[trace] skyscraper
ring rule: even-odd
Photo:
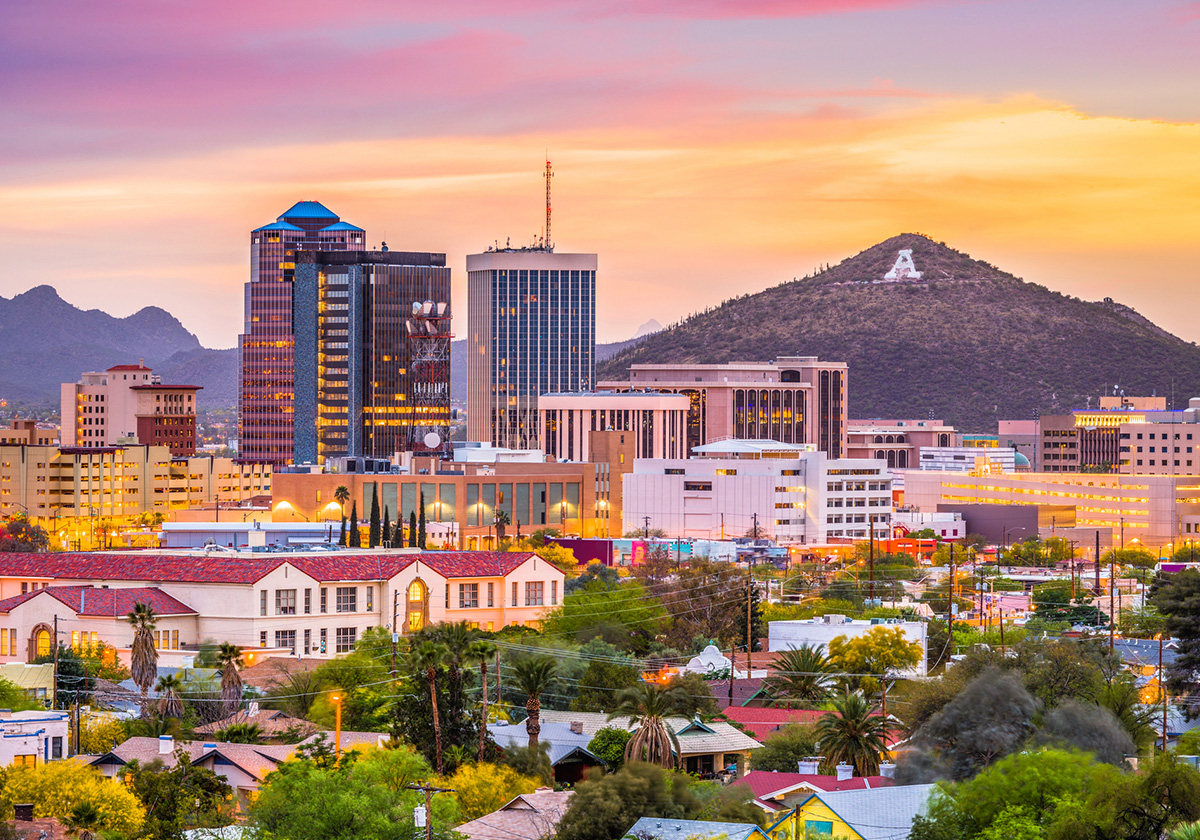
[[[395,451],[422,447],[426,433],[449,426],[449,370],[437,360],[448,353],[450,273],[443,254],[367,251],[364,230],[343,221],[317,201],[298,202],[274,222],[251,233],[251,278],[245,289],[245,331],[239,342],[240,367],[239,420],[242,459],[280,465],[294,462],[320,462],[337,455],[391,456]]]
[[[594,383],[596,254],[557,254],[549,244],[520,249],[504,248],[467,256],[469,356],[468,367],[468,438],[511,448],[539,448],[538,396],[543,393],[589,391]]]

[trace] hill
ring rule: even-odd
[[[203,348],[195,335],[187,331],[175,317],[159,307],[146,307],[127,317],[120,319],[98,310],[82,310],[63,300],[52,286],[42,285],[8,299],[0,297],[0,356],[5,360],[0,380],[0,397],[28,402],[58,403],[60,382],[77,381],[83,371],[101,370],[118,363],[134,363],[142,359],[166,380],[205,386],[198,399],[203,407],[233,405],[237,398],[227,382],[236,382],[236,351],[213,351]]]
[[[631,363],[715,363],[742,360],[767,360],[783,355],[812,355],[849,364],[848,407],[850,417],[925,418],[932,412],[966,431],[995,432],[998,419],[1032,419],[1035,409],[1051,414],[1097,405],[1098,394],[1117,383],[1129,394],[1175,395],[1176,408],[1200,393],[1200,348],[1164,331],[1128,307],[1110,301],[1087,302],[1023,280],[921,235],[901,234],[805,278],[730,300],[645,339],[599,366],[601,380],[624,378]],[[902,249],[909,249],[921,278],[884,282]]]

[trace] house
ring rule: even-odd
[[[713,776],[731,769],[740,776],[748,770],[752,751],[761,747],[761,743],[727,723],[719,721],[703,722],[698,719],[671,717],[666,720],[678,740],[680,765],[687,772],[705,776]],[[542,725],[558,723],[578,724],[579,733],[589,741],[601,729],[607,727],[620,727],[633,731],[637,726],[627,719],[616,718],[610,721],[606,714],[547,710],[541,712]]]
[[[587,770],[593,767],[607,767],[606,762],[586,748],[592,737],[583,734],[581,722],[547,722],[543,711],[539,741],[549,745],[549,757],[552,767],[555,783],[560,784],[574,784],[582,780]],[[523,747],[528,746],[528,736],[524,723],[510,724],[506,720],[487,724],[494,741],[502,748]]]
[[[471,840],[541,840],[555,835],[559,822],[569,806],[573,791],[556,792],[542,786],[532,793],[519,795],[497,810],[485,816],[459,826],[453,830]]]
[[[927,784],[826,792],[813,792],[767,827],[766,832],[772,840],[802,840],[808,832],[855,840],[902,840],[907,837],[915,817],[924,812],[937,785]]]
[[[625,838],[636,838],[636,840],[768,840],[766,833],[757,826],[749,823],[733,823],[679,819],[660,817],[642,817],[625,833]]]
[[[262,709],[257,702],[250,701],[245,709],[241,709],[218,721],[194,727],[193,731],[198,735],[214,735],[230,726],[237,725],[257,726],[264,739],[276,738],[290,732],[297,732],[305,738],[315,734],[318,729],[316,725],[302,718],[295,717],[281,710]]]
[[[825,792],[874,789],[894,785],[894,764],[881,765],[881,775],[867,777],[853,776],[851,767],[840,768],[838,773],[831,775],[817,774],[816,760],[798,762],[803,772],[785,773],[770,771],[752,771],[742,778],[734,782],[733,786],[749,789],[754,797],[754,804],[770,814],[778,814],[796,805],[814,792]]]
[[[729,706],[764,706],[764,678],[743,679],[738,678],[733,680],[732,689],[729,680],[715,680],[710,682],[709,686],[717,702],[718,709],[723,710]]]
[[[763,741],[787,726],[795,724],[808,726],[813,725],[828,712],[818,709],[788,709],[781,707],[755,707],[734,705],[721,709],[721,717],[737,724],[758,740]]]
[[[20,711],[0,710],[0,766],[5,767],[26,765],[30,766],[65,758],[69,744],[69,713],[56,711]]]
[[[54,614],[67,621],[67,643],[86,647],[103,641],[117,649],[120,658],[127,663],[134,633],[124,616],[136,602],[149,603],[160,617],[153,636],[163,666],[189,666],[202,640],[215,639],[240,645],[246,666],[274,654],[326,659],[349,651],[370,627],[387,627],[406,634],[438,621],[464,621],[490,631],[513,625],[536,626],[561,600],[565,573],[531,552],[406,552],[371,549],[318,552],[255,552],[147,551],[131,554],[110,552],[30,554],[0,553],[0,662],[28,662],[51,649]]]
[[[6,680],[14,685],[24,693],[29,699],[41,701],[49,706],[54,687],[54,667],[52,663],[35,664],[17,663],[7,663],[0,666],[0,679]]]

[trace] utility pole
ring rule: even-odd
[[[873,527],[874,521],[874,514],[868,515],[869,525],[869,597],[873,606],[874,596],[874,531]]]
[[[886,703],[887,697],[887,692],[886,671],[881,679],[882,689],[881,714],[886,723],[887,718],[887,707]]]
[[[752,679],[752,649],[753,645],[752,630],[752,595],[753,579],[751,575],[747,580],[747,604],[746,615],[747,655],[747,679]]]
[[[58,617],[56,613],[53,618],[54,624],[53,653],[53,676],[51,709],[57,708],[57,688],[59,651],[58,626]]]
[[[647,540],[649,539],[649,528],[651,517],[647,515],[643,517],[644,521],[644,539]]]
[[[1158,671],[1158,679],[1161,699],[1162,701],[1162,750],[1164,754],[1167,749],[1167,697],[1163,671],[1163,633],[1159,632]]]
[[[949,655],[953,656],[953,620],[955,601],[954,602],[955,580],[955,569],[954,542],[949,542],[950,556],[949,595],[947,619],[948,627],[948,637]]]
[[[1115,559],[1116,553],[1114,550],[1110,556],[1110,653],[1114,652],[1115,642],[1115,581]]]
[[[420,807],[414,811],[414,819],[415,827],[425,827],[427,840],[432,840],[433,835],[432,816],[432,797],[434,793],[455,792],[455,790],[422,785],[410,784],[404,788],[424,792],[425,804],[422,811]]]
[[[1095,580],[1096,598],[1099,599],[1102,591],[1101,587],[1100,572],[1100,540],[1099,529],[1097,529],[1095,536]]]
[[[399,592],[397,588],[393,593],[393,612],[391,662],[391,678],[395,681],[397,674],[397,642],[399,630],[398,623],[398,596]]]
[[[500,666],[500,654],[498,649],[495,655],[495,664],[497,688],[497,704],[503,705],[502,690],[502,678]]]

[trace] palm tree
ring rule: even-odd
[[[350,493],[348,489],[345,485],[339,485],[334,492],[333,497],[341,509],[342,515],[345,518],[345,504],[350,498]]]
[[[803,646],[781,652],[771,667],[771,674],[765,682],[770,705],[786,705],[791,709],[793,703],[799,708],[815,708],[828,701],[831,695],[833,665],[825,655],[823,645]]]
[[[148,604],[136,602],[133,610],[127,614],[127,619],[135,632],[131,652],[131,674],[136,685],[140,688],[142,697],[141,706],[144,715],[147,705],[147,694],[157,677],[157,664],[158,656],[154,641],[154,632],[156,625],[156,617],[154,611]]]
[[[441,725],[438,707],[436,682],[437,670],[445,661],[448,655],[448,651],[445,645],[432,641],[423,641],[411,648],[410,655],[413,671],[423,672],[428,682],[431,700],[433,722],[435,737],[435,753],[437,770],[440,776],[444,771]]]
[[[536,751],[540,730],[540,696],[551,688],[557,681],[557,661],[549,656],[534,656],[517,661],[513,667],[513,679],[517,688],[527,695],[526,708],[527,713],[526,728],[529,738],[528,746]]]
[[[859,693],[852,693],[834,701],[835,711],[828,712],[819,719],[816,725],[817,742],[826,763],[825,772],[830,772],[838,763],[852,764],[858,776],[872,776],[878,773],[880,754],[886,750],[888,727],[886,719],[881,715],[874,714],[874,706]]]
[[[496,531],[497,547],[503,542],[505,538],[506,528],[511,522],[509,514],[503,510],[497,510],[495,513],[494,522]]]
[[[232,724],[215,732],[214,737],[223,742],[229,743],[252,744],[259,744],[263,737],[263,733],[260,724],[241,722]]]
[[[176,675],[165,675],[157,680],[156,690],[160,695],[158,702],[158,713],[165,718],[181,718],[184,710],[182,699],[178,691],[182,688],[182,681]]]
[[[1200,822],[1194,822],[1179,825],[1167,834],[1168,840],[1200,840]]]
[[[97,831],[105,826],[107,822],[107,817],[93,803],[84,801],[76,804],[69,815],[61,821],[71,834],[81,840],[93,840],[97,835]]]
[[[636,722],[639,726],[625,746],[624,762],[641,761],[672,769],[676,764],[679,749],[678,740],[665,719],[678,708],[678,695],[676,690],[664,688],[651,683],[640,683],[619,693],[616,698],[616,707],[607,719],[626,718],[632,723]]]
[[[240,706],[243,693],[243,683],[238,670],[242,663],[239,646],[226,642],[222,642],[217,652],[217,660],[221,670],[221,697],[224,710],[226,714],[231,714]]]
[[[481,718],[479,730],[478,761],[483,763],[488,719],[488,682],[487,678],[488,664],[497,651],[497,647],[492,641],[485,639],[478,639],[472,642],[467,652],[467,660],[479,662],[481,682]]]

